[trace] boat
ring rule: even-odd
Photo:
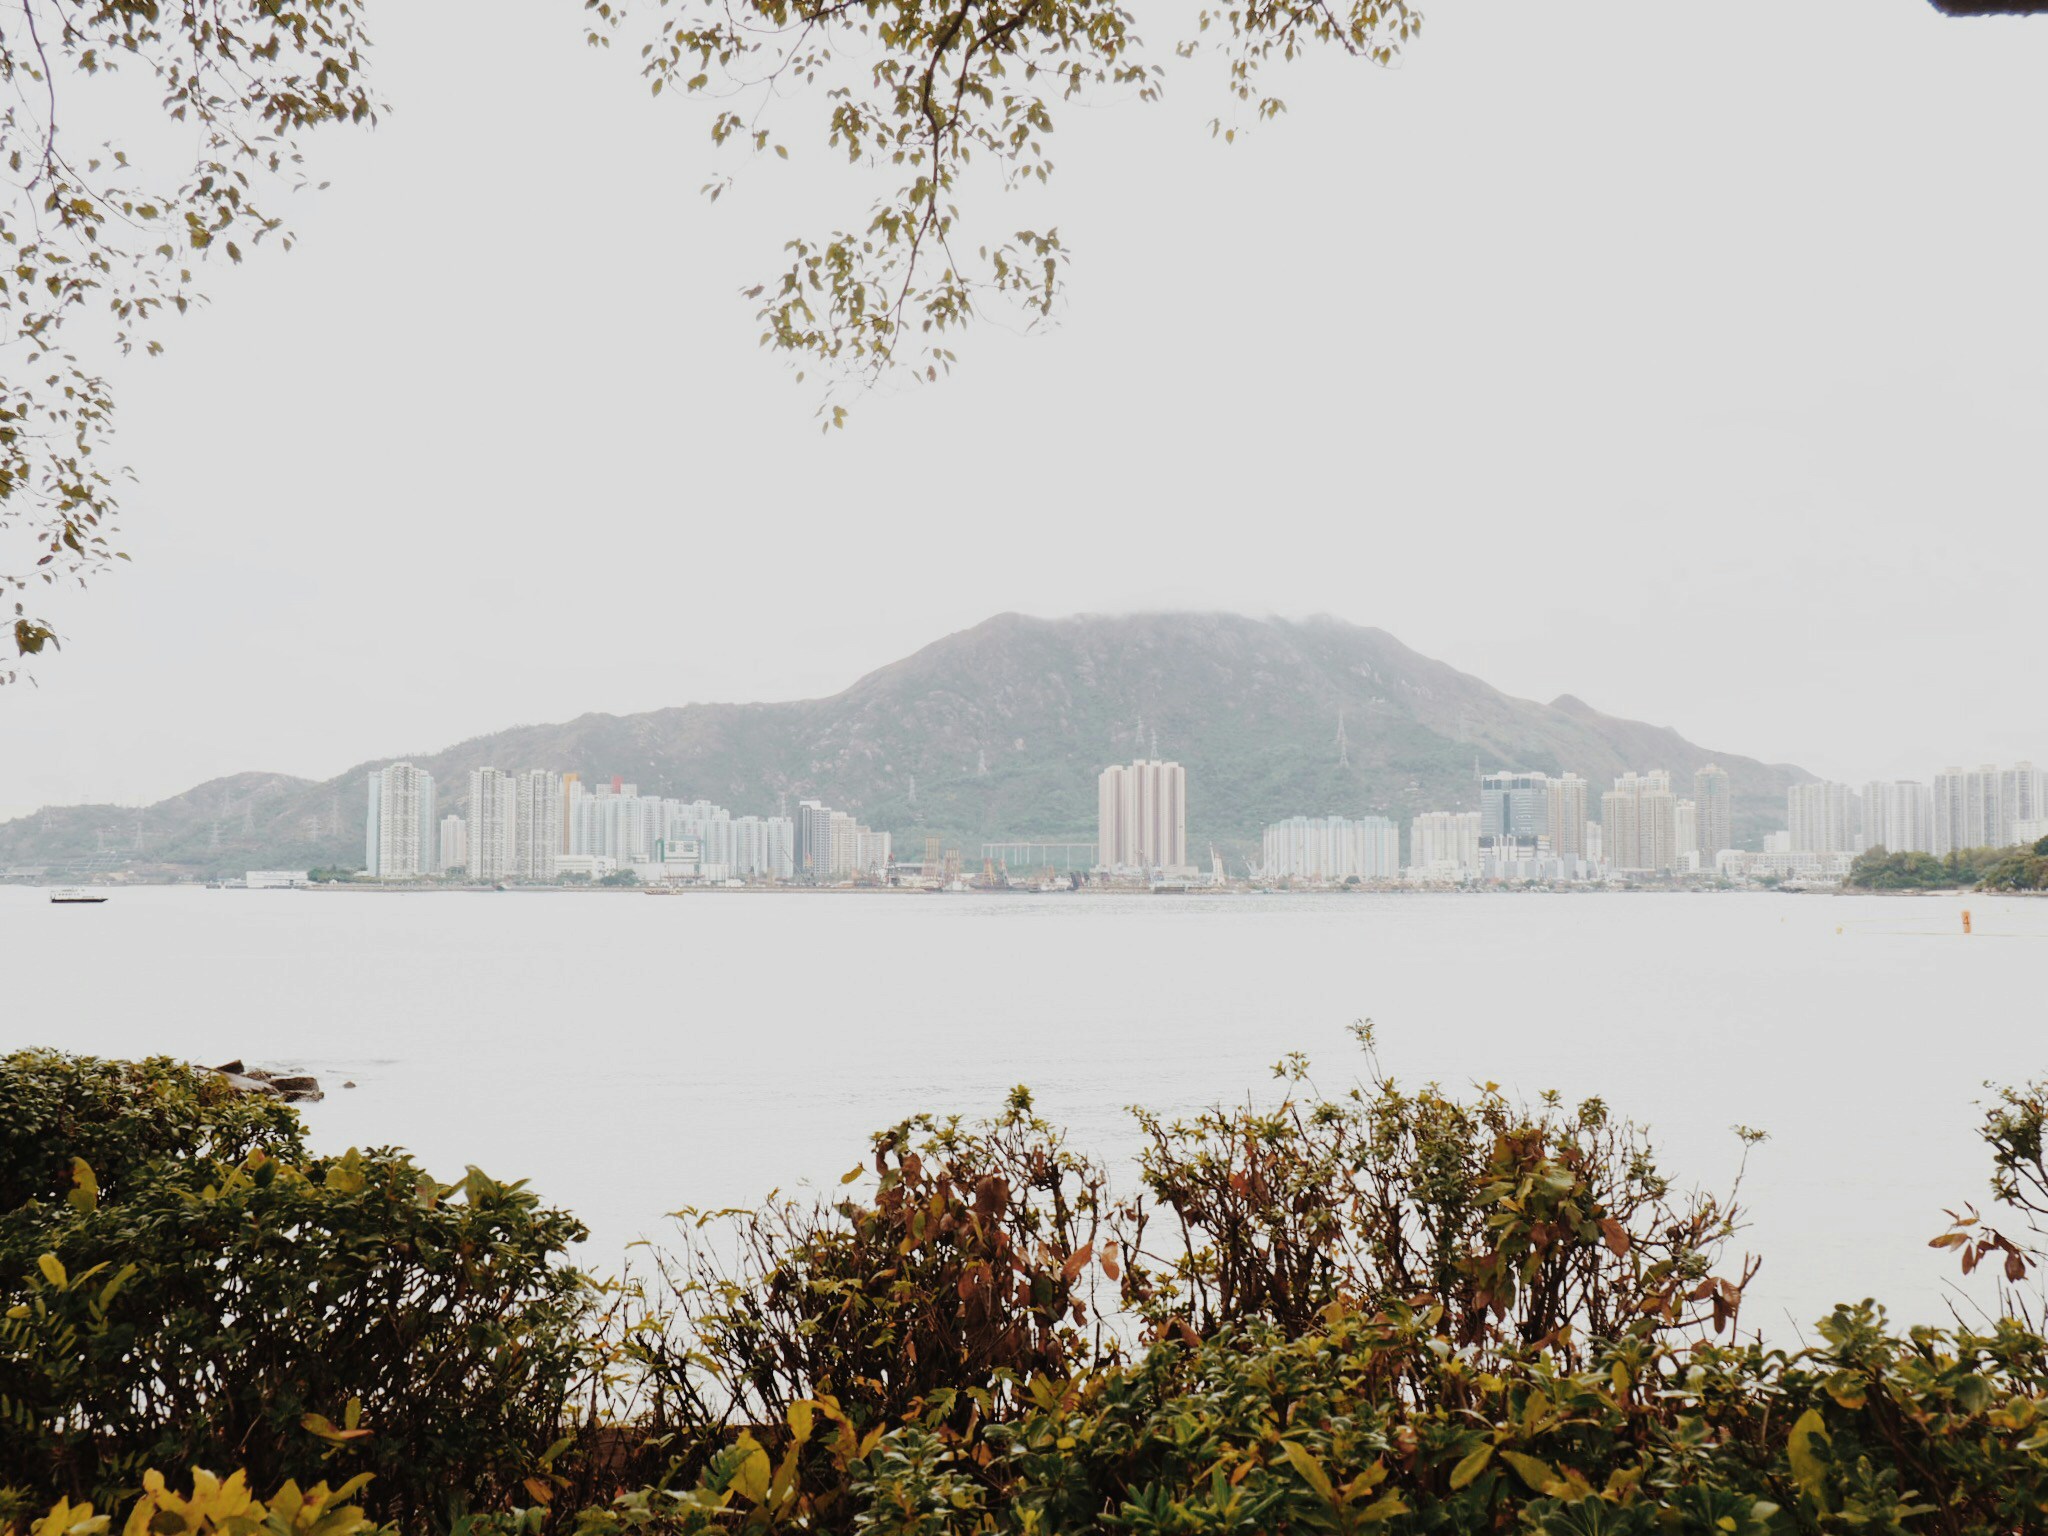
[[[49,899],[52,904],[88,904],[103,903],[109,898],[104,894],[91,892],[75,887],[52,889]]]

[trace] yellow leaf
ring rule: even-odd
[[[1563,1487],[1563,1481],[1557,1471],[1542,1459],[1515,1451],[1502,1450],[1501,1457],[1533,1492],[1553,1495]]]
[[[1326,1503],[1336,1505],[1338,1500],[1330,1479],[1318,1461],[1297,1442],[1282,1440],[1280,1449],[1295,1469]]]
[[[1494,1447],[1486,1443],[1464,1457],[1453,1470],[1450,1477],[1450,1487],[1454,1490],[1461,1489],[1473,1482],[1484,1470],[1492,1458]]]
[[[766,1452],[750,1435],[743,1433],[737,1443],[744,1453],[729,1485],[753,1504],[759,1505],[765,1501],[771,1479],[772,1469]]]
[[[68,1282],[65,1268],[54,1253],[45,1253],[39,1257],[38,1264],[42,1273],[51,1284],[61,1289],[65,1287]]]
[[[1397,1492],[1385,1496],[1364,1508],[1360,1513],[1360,1519],[1365,1522],[1385,1521],[1410,1512],[1409,1508]]]
[[[1825,1466],[1814,1450],[1814,1441],[1818,1440],[1824,1445],[1830,1442],[1823,1419],[1817,1410],[1809,1409],[1794,1423],[1788,1440],[1787,1453],[1793,1475],[1804,1490],[1825,1507],[1824,1492]]]
[[[72,1176],[73,1186],[66,1196],[67,1204],[82,1212],[91,1212],[97,1208],[99,1191],[95,1175],[90,1167],[83,1158],[74,1157],[72,1161]]]

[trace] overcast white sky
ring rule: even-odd
[[[1426,3],[1426,33],[1394,71],[1325,60],[1287,73],[1291,115],[1228,148],[1210,140],[1214,76],[1179,68],[1165,104],[1066,112],[1051,194],[1024,205],[987,188],[969,211],[994,231],[1055,219],[1077,252],[1060,329],[1030,338],[992,324],[968,335],[952,381],[865,400],[846,434],[819,436],[812,392],[764,351],[739,286],[772,273],[781,238],[860,217],[867,191],[802,140],[791,163],[736,163],[740,184],[713,208],[697,192],[714,167],[697,105],[646,99],[625,55],[587,52],[571,1],[387,0],[371,6],[386,123],[312,141],[329,192],[298,203],[299,249],[217,277],[212,307],[171,328],[167,356],[121,369],[120,453],[141,478],[126,497],[133,564],[63,611],[74,638],[31,687],[0,691],[0,817],[52,802],[150,800],[243,768],[328,776],[365,757],[429,749],[506,725],[699,701],[816,696],[987,615],[1192,606],[1352,619],[1529,698],[1574,692],[1603,710],[1675,726],[1699,742],[1847,777],[1924,776],[1946,763],[2048,754],[2042,578],[2048,559],[2047,22],[1941,20],[1922,0],[1741,0],[1713,5]]]

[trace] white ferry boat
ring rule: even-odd
[[[54,904],[88,904],[103,903],[108,899],[105,894],[74,887],[53,889],[48,899]]]

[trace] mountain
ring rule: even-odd
[[[462,809],[471,768],[579,770],[588,783],[619,776],[649,792],[716,801],[743,815],[814,797],[897,834],[899,849],[914,856],[928,832],[964,848],[972,864],[984,839],[1094,840],[1096,776],[1105,764],[1158,753],[1187,765],[1190,851],[1251,848],[1265,823],[1293,814],[1387,814],[1405,823],[1417,810],[1474,808],[1478,767],[1579,772],[1598,790],[1623,770],[1669,769],[1682,796],[1696,768],[1715,760],[1729,771],[1736,840],[1750,844],[1783,819],[1785,788],[1809,774],[1695,746],[1671,730],[1603,715],[1570,695],[1545,704],[1512,698],[1377,631],[1326,618],[1291,623],[1215,613],[1043,619],[1004,614],[867,675],[833,698],[770,704],[697,704],[623,716],[591,714],[560,724],[517,727],[412,759],[435,775],[444,811]],[[324,783],[261,773],[218,779],[141,811],[104,806],[52,808],[0,825],[0,866],[133,867],[199,872],[362,863],[366,773],[389,758],[362,764]]]

